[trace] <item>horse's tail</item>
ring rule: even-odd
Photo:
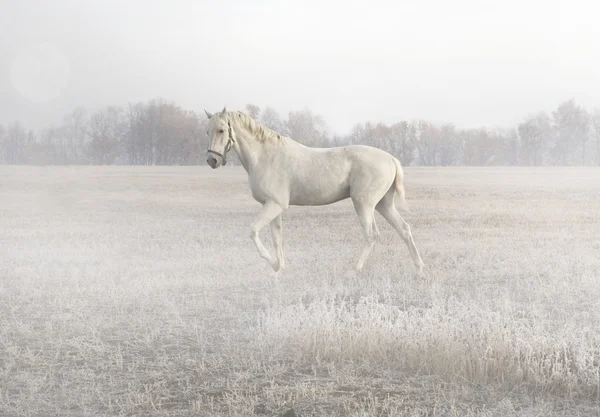
[[[397,158],[393,157],[393,159],[396,169],[396,173],[394,182],[395,188],[398,194],[401,208],[406,211],[409,211],[408,205],[406,201],[405,194],[404,183],[403,185],[404,179],[404,173],[400,162]]]

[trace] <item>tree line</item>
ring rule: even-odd
[[[308,109],[290,111],[285,119],[272,107],[261,108],[254,104],[247,104],[244,111],[267,126],[308,146],[328,147],[350,144],[369,144],[386,150],[400,159],[403,165],[444,166],[479,166],[494,165],[531,166],[554,165],[600,165],[600,110],[588,111],[573,100],[562,102],[552,113],[540,112],[528,116],[515,126],[501,129],[473,128],[458,128],[452,123],[437,124],[424,120],[406,120],[391,124],[367,122],[357,123],[348,134],[329,136],[326,121]],[[111,106],[89,113],[83,108],[77,108],[65,116],[61,124],[36,132],[26,129],[19,121],[0,128],[0,164],[62,165],[109,164],[132,165],[204,165],[208,141],[206,130],[207,119],[203,111],[198,113],[184,109],[161,98],[122,107]],[[231,160],[234,165],[238,160],[232,156]]]

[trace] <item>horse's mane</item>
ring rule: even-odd
[[[241,112],[228,112],[227,115],[229,118],[248,130],[251,133],[259,140],[257,141],[263,142],[271,140],[276,141],[282,141],[283,139],[282,135],[275,131],[262,124],[256,120],[245,114]]]

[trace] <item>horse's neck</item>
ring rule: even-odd
[[[262,144],[257,141],[250,132],[241,128],[236,129],[237,145],[236,150],[241,163],[246,171],[249,172],[258,164],[262,151]]]

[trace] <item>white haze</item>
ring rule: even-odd
[[[307,107],[324,118],[334,133],[346,133],[354,123],[369,120],[389,123],[404,119],[420,118],[466,126],[497,126],[515,123],[533,111],[554,109],[560,102],[572,98],[584,106],[600,106],[600,27],[597,23],[598,4],[590,1],[528,1],[432,0],[407,2],[309,1],[286,3],[273,0],[255,1],[80,1],[58,0],[3,2],[0,18],[0,124],[18,120],[28,127],[41,128],[60,121],[63,115],[77,106],[93,109],[162,97],[194,111],[241,108],[248,103],[274,107],[285,116],[288,111]]]

